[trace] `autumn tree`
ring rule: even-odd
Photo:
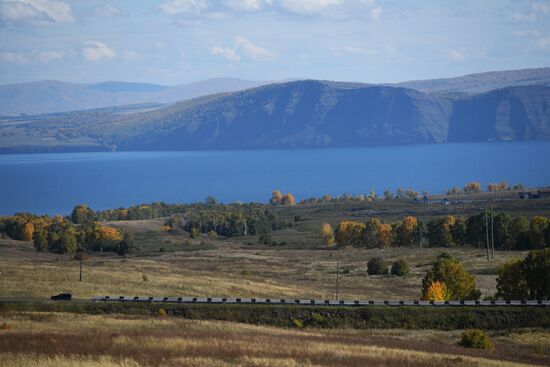
[[[412,216],[406,216],[400,224],[396,227],[396,231],[395,240],[396,244],[400,246],[413,246],[417,239],[416,232],[417,234],[418,221],[416,217]]]
[[[330,224],[328,223],[323,223],[320,230],[322,239],[324,244],[329,247],[333,247],[335,240],[334,232]]]
[[[378,228],[377,234],[376,236],[378,248],[387,248],[391,246],[393,240],[392,229],[392,225],[388,224],[381,223]]]
[[[335,240],[338,245],[342,247],[347,246],[352,246],[359,247],[361,243],[362,234],[366,224],[350,221],[342,221],[337,225],[335,232]]]
[[[292,193],[287,193],[282,197],[281,202],[280,200],[281,205],[295,205],[295,198]]]
[[[447,191],[447,195],[459,195],[463,193],[462,189],[459,187],[454,187],[448,190]]]
[[[487,191],[491,192],[495,192],[508,190],[509,186],[507,181],[503,181],[499,183],[489,183],[487,186]]]
[[[481,186],[479,182],[472,181],[464,186],[463,191],[466,193],[476,193],[481,192]]]
[[[431,301],[446,301],[451,299],[451,295],[447,287],[444,282],[438,281],[434,281],[427,286],[423,291],[422,300]]]
[[[396,198],[401,199],[406,198],[406,194],[405,190],[401,187],[399,187],[396,192],[395,196]]]
[[[321,200],[323,202],[328,202],[332,201],[332,196],[327,194],[323,196]]]
[[[81,204],[74,207],[72,212],[71,215],[71,220],[73,223],[78,224],[89,222],[94,220],[95,218],[95,213],[86,205]]]
[[[34,230],[34,226],[32,222],[29,222],[25,224],[22,229],[21,240],[24,241],[31,241],[33,237]]]
[[[446,285],[450,299],[459,300],[474,300],[479,298],[480,292],[476,287],[476,282],[475,277],[466,272],[466,271],[461,263],[455,259],[447,257],[441,257],[435,262],[422,281],[422,294],[426,294],[427,290],[431,284],[437,281],[442,282]]]
[[[272,193],[272,198],[270,199],[270,203],[274,205],[280,205],[283,197],[282,193],[278,190],[274,190]]]

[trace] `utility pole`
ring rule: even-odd
[[[486,237],[486,245],[487,261],[490,261],[489,244],[489,234],[488,221],[488,217],[487,208],[485,208],[485,219]]]
[[[492,253],[491,256],[494,261],[495,250],[494,245],[494,217],[493,204],[491,204],[491,249]]]
[[[79,281],[82,282],[82,278],[83,264],[83,252],[81,249],[80,254],[80,274]]]
[[[336,279],[336,300],[339,301],[339,259],[337,259]]]

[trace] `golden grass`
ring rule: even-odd
[[[214,321],[201,321],[185,320],[169,317],[143,317],[119,315],[78,315],[59,313],[10,313],[0,314],[0,321],[9,323],[13,329],[0,332],[0,366],[135,366],[148,365],[171,366],[305,366],[525,366],[529,363],[543,365],[550,363],[550,357],[515,349],[514,337],[496,338],[497,352],[465,349],[455,345],[459,332],[394,330],[390,331],[330,330],[313,329],[299,330]],[[550,332],[543,330],[522,330],[521,334],[534,333],[540,338],[550,339]]]
[[[247,249],[235,244],[225,244],[217,249],[188,252],[183,251],[151,257],[135,257],[123,258],[116,255],[94,255],[84,264],[84,280],[79,282],[79,263],[68,256],[36,252],[28,243],[13,241],[0,240],[0,250],[5,254],[0,261],[0,296],[13,297],[44,298],[63,291],[72,293],[76,298],[89,298],[95,295],[186,296],[227,296],[286,298],[315,298],[332,299],[335,292],[335,257],[340,258],[340,297],[351,299],[419,299],[422,279],[430,264],[443,249],[405,249],[369,250],[347,249],[335,251],[321,250],[299,250]],[[464,262],[467,269],[475,274],[479,287],[484,295],[495,294],[496,272],[498,264],[514,257],[525,255],[517,252],[498,252],[496,262],[487,263],[483,251],[474,249],[451,249],[452,253]],[[411,264],[411,272],[407,277],[375,276],[366,276],[367,261],[374,256],[382,256],[389,262],[399,259],[406,259]],[[145,274],[147,281],[142,280]]]

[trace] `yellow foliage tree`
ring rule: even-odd
[[[434,301],[445,301],[450,299],[450,295],[444,282],[435,281],[430,284],[426,289],[422,297],[423,300]]]
[[[111,227],[104,226],[100,226],[97,230],[98,239],[100,240],[115,241],[121,241],[123,238],[122,234],[116,229]]]
[[[270,203],[276,205],[281,204],[282,199],[283,197],[282,193],[278,190],[274,190],[272,193],[272,198],[270,199]]]
[[[280,202],[283,205],[295,205],[295,198],[292,193],[286,193],[282,198]]]
[[[406,216],[403,220],[401,224],[397,228],[395,242],[400,246],[412,246],[415,241],[415,236],[418,225],[418,221],[416,217],[412,216]]]
[[[351,221],[343,221],[338,224],[335,233],[335,237],[336,243],[340,246],[346,246],[350,245],[352,246],[356,246],[360,245],[362,239],[362,235],[365,228],[366,227],[364,223],[355,222]]]
[[[377,237],[377,241],[379,248],[387,248],[391,245],[392,241],[392,225],[388,224],[381,223],[378,228],[378,231],[376,237]]]
[[[323,202],[330,202],[332,200],[332,196],[327,194],[323,196],[322,199]]]
[[[406,216],[403,220],[403,221],[402,225],[404,230],[408,232],[411,232],[415,230],[418,224],[417,218],[413,216]]]
[[[479,182],[476,182],[474,181],[469,183],[464,186],[464,192],[467,193],[474,193],[481,192],[481,186]]]
[[[334,232],[330,224],[328,223],[323,223],[320,231],[322,239],[323,239],[323,243],[329,247],[333,246],[335,241]]]
[[[22,229],[21,238],[24,241],[31,241],[33,236],[34,230],[35,229],[33,223],[31,222],[27,222]]]

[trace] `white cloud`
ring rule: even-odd
[[[369,14],[371,19],[377,21],[375,20],[379,20],[382,14],[382,8],[381,6],[377,6],[370,10]]]
[[[537,40],[537,44],[539,48],[544,49],[550,49],[550,36],[546,36],[548,37],[542,37]]]
[[[270,60],[273,56],[272,52],[265,48],[260,47],[254,44],[250,41],[244,37],[238,36],[235,40],[236,45],[237,49],[242,49],[243,52],[250,58],[257,61],[261,61]]]
[[[5,0],[0,3],[0,17],[3,21],[13,23],[23,23],[40,24],[55,23],[70,22],[74,21],[74,17],[70,5],[62,1],[56,0]]]
[[[445,53],[445,55],[449,60],[457,62],[462,61],[465,59],[465,55],[459,51],[458,51],[454,49],[448,49]]]
[[[204,0],[168,0],[159,6],[160,10],[167,15],[190,14],[196,14],[200,13],[205,10],[208,6],[208,1]]]
[[[6,53],[0,53],[0,60],[4,61],[5,62],[21,64],[26,64],[29,62],[28,58],[24,55],[20,53],[8,52],[4,52]]]
[[[267,61],[272,59],[274,55],[270,50],[256,45],[246,38],[242,36],[236,36],[234,43],[234,47],[229,47],[217,46],[210,48],[213,55],[221,56],[230,61],[240,61],[243,56],[255,61]]]
[[[550,3],[536,3],[532,4],[532,7],[535,12],[545,14],[549,14],[550,12]]]
[[[224,3],[228,8],[238,11],[257,11],[261,10],[261,1],[259,0],[225,0]]]
[[[103,59],[113,59],[116,55],[114,51],[102,42],[96,41],[88,41],[84,43],[84,48],[82,49],[82,53],[84,57],[87,61],[97,62]]]
[[[119,8],[111,4],[105,4],[99,7],[98,7],[94,10],[94,14],[98,16],[105,17],[114,17],[123,16],[124,12]]]
[[[58,61],[63,59],[63,54],[59,52],[55,51],[41,51],[36,53],[36,57],[39,62],[44,63],[49,63],[54,61]]]
[[[530,13],[528,14],[516,12],[509,16],[512,21],[517,22],[534,22],[536,21],[536,17],[534,13]]]
[[[280,0],[279,2],[281,7],[286,10],[290,12],[304,14],[318,14],[336,6],[343,4],[345,2],[342,0]]]
[[[215,46],[211,48],[211,50],[212,54],[223,57],[229,61],[239,61],[240,57],[238,53],[237,53],[235,49],[228,47]]]

